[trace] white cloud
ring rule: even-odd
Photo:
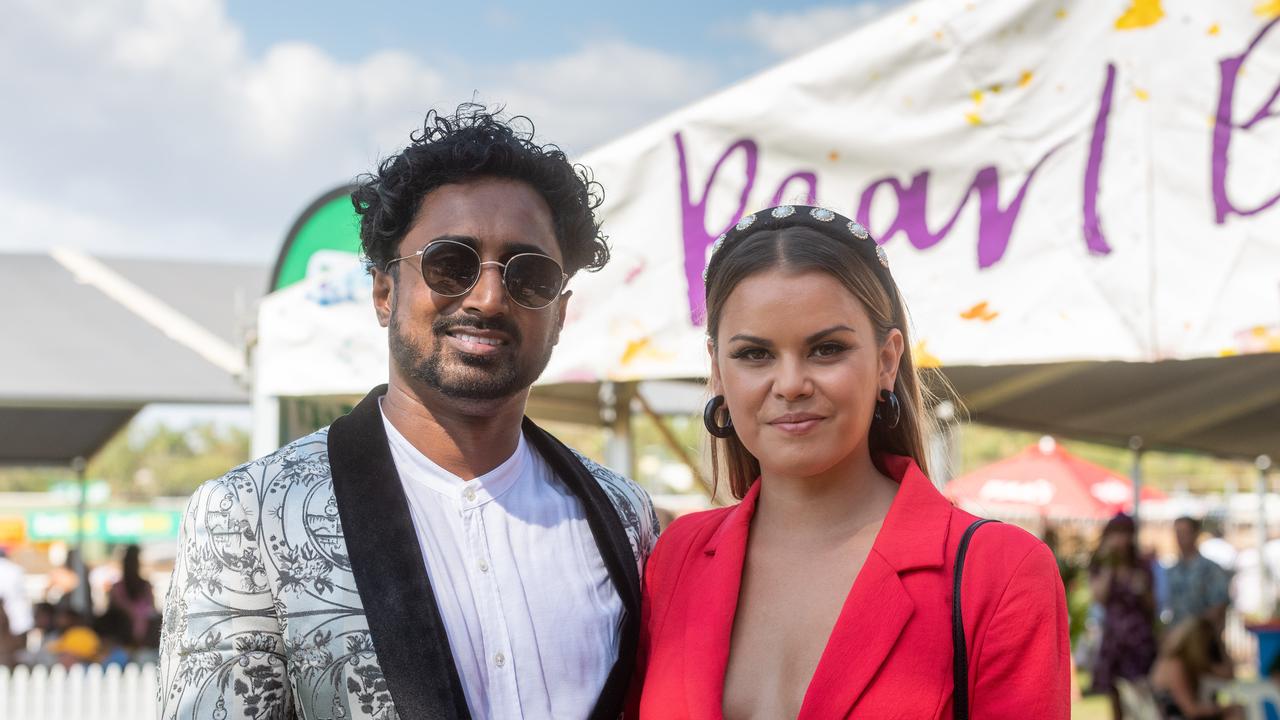
[[[510,112],[531,115],[541,136],[579,153],[704,94],[716,86],[714,72],[693,62],[622,42],[600,42],[560,57],[503,68],[471,67],[454,58],[432,58],[432,66],[405,52],[384,52],[346,63],[307,43],[281,43],[251,57],[239,28],[227,16],[223,0],[81,0],[55,3],[19,0],[0,25],[0,96],[4,103],[0,139],[0,250],[65,245],[114,254],[157,254],[271,260],[295,214],[318,194],[371,168],[379,157],[399,149],[430,107],[446,110],[470,98],[505,102]]]
[[[854,4],[839,6],[820,6],[792,13],[752,12],[747,18],[728,27],[729,32],[747,40],[780,58],[795,55],[833,41],[845,33],[855,30],[883,12],[895,0],[862,0]]]

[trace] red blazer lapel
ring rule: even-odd
[[[704,718],[718,720],[722,718],[723,690],[733,625],[737,607],[750,523],[759,490],[757,481],[740,504],[731,511],[700,553],[696,570],[699,583],[706,591],[690,605],[684,638],[686,683],[690,718]]]
[[[909,458],[882,454],[876,462],[886,474],[900,482],[900,487],[870,552],[847,598],[806,694],[800,714],[801,719],[847,717],[891,652],[916,608],[899,574],[909,571],[943,567],[951,506]]]
[[[914,610],[914,604],[901,582],[895,569],[873,549],[860,572],[838,618],[806,693],[798,720],[845,717],[865,690],[891,651]]]

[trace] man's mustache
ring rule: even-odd
[[[520,330],[513,322],[505,318],[482,319],[463,315],[465,316],[438,317],[432,324],[432,332],[438,336],[462,329],[485,330],[501,332],[509,336],[513,343],[518,343],[522,340]]]

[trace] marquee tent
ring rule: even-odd
[[[913,315],[913,355],[921,365],[941,368],[963,397],[974,419],[1119,444],[1141,435],[1146,448],[1185,448],[1226,456],[1280,454],[1280,3],[1212,3],[1100,0],[1048,3],[1032,0],[919,0],[825,45],[670,115],[581,158],[608,190],[604,218],[615,258],[603,272],[574,277],[568,323],[542,383],[548,386],[706,377],[701,275],[713,240],[747,214],[784,202],[818,203],[856,218],[882,243]],[[357,275],[331,271],[276,294],[262,306],[258,399],[358,393],[385,374],[385,345],[364,293],[350,292]],[[303,367],[310,342],[336,344],[342,368]],[[578,393],[585,415],[598,411],[590,391]]]
[[[1041,517],[1051,519],[1106,519],[1118,512],[1132,512],[1133,484],[1129,478],[1075,456],[1046,436],[1039,444],[1031,446],[1016,455],[980,468],[954,479],[945,486],[944,493],[965,509],[985,517]],[[1167,497],[1158,488],[1142,487],[1141,501],[1163,500]]]
[[[253,306],[262,293],[266,270],[251,265],[94,257],[63,248],[49,253],[0,254],[0,336],[4,350],[0,363],[0,465],[69,465],[75,457],[89,458],[148,403],[244,404],[249,400],[243,344]]]

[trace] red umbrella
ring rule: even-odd
[[[944,489],[945,494],[962,506],[984,514],[998,514],[1042,516],[1055,518],[1105,519],[1120,511],[1132,512],[1133,485],[1128,477],[1070,454],[1050,438],[1046,437],[1017,455],[981,468],[952,480]],[[1165,499],[1166,495],[1158,489],[1145,486],[1140,490],[1143,501]]]

